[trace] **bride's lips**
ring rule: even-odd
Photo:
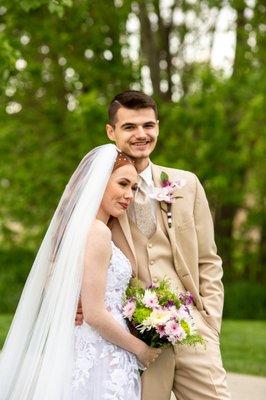
[[[129,204],[127,203],[118,202],[118,203],[122,208],[126,210],[127,209]]]

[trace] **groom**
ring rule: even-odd
[[[116,143],[117,147],[135,160],[140,179],[140,190],[134,204],[127,214],[114,221],[112,228],[113,239],[121,250],[126,254],[132,263],[135,275],[142,281],[143,285],[149,285],[151,281],[168,276],[173,287],[180,291],[190,291],[194,299],[194,315],[198,329],[206,341],[206,346],[177,346],[164,350],[159,358],[142,375],[142,400],[169,400],[172,390],[178,400],[223,400],[230,399],[220,353],[219,338],[223,304],[222,263],[216,252],[212,219],[205,193],[197,177],[191,172],[158,166],[151,163],[149,157],[155,147],[159,131],[159,125],[156,105],[152,98],[141,92],[135,91],[127,91],[115,96],[109,107],[109,122],[106,126],[108,138]],[[167,203],[150,199],[146,194],[153,186],[161,187],[161,172],[165,172],[171,181],[179,181],[179,185],[173,194],[171,209],[167,208]]]

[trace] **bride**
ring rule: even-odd
[[[132,199],[137,180],[137,174],[132,161],[111,143],[94,149],[85,156],[71,178],[63,194],[37,255],[26,283],[0,358],[0,400],[96,400],[105,399],[128,400],[140,400],[141,394],[138,361],[145,367],[157,358],[160,351],[151,348],[128,332],[121,310],[123,295],[131,277],[132,271],[128,259],[114,244],[111,239],[111,232],[107,226],[109,219],[120,216],[126,210]],[[75,314],[80,297],[85,321],[81,326],[75,326]]]

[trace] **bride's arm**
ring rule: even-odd
[[[106,310],[104,300],[106,287],[107,271],[111,255],[111,231],[100,221],[95,221],[89,233],[88,238],[85,255],[85,261],[84,272],[81,291],[81,300],[84,319],[88,324],[96,329],[102,337],[136,355],[141,362],[146,366],[158,356],[158,350],[153,349],[148,346],[142,341],[131,334],[120,325],[113,317],[111,313]]]

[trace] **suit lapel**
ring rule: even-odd
[[[119,217],[118,218],[119,223],[124,234],[127,240],[133,254],[136,259],[136,256],[133,241],[130,229],[129,221],[126,213],[125,213]]]
[[[160,207],[165,227],[168,234],[169,240],[173,251],[174,261],[175,267],[179,277],[187,290],[191,291],[194,296],[198,292],[195,288],[191,274],[183,256],[182,250],[180,247],[180,240],[178,227],[176,226],[178,219],[178,207],[179,203],[178,199],[184,197],[184,193],[182,188],[177,188],[173,195],[174,199],[172,205],[172,225],[169,229],[167,218],[167,204],[164,202],[160,202]],[[164,168],[152,164],[152,170],[153,178],[155,186],[161,187],[160,175]],[[169,178],[174,180],[174,176],[169,176]]]
[[[163,219],[170,241],[171,245],[173,249],[176,248],[178,238],[176,236],[175,229],[175,225],[176,221],[175,214],[177,212],[176,208],[178,204],[178,198],[183,198],[183,196],[182,189],[177,188],[174,193],[174,199],[172,205],[172,224],[171,228],[169,227],[167,219],[167,204],[164,202],[160,202],[160,207]],[[163,167],[155,166],[157,165],[152,164],[152,170],[153,178],[155,186],[160,187],[161,185],[161,181],[160,177],[162,170],[163,172]],[[172,179],[171,175],[169,178]]]
[[[152,173],[154,184],[156,187],[160,187],[161,186],[161,182],[160,177],[162,170],[161,168],[151,163]],[[164,224],[166,229],[169,235],[169,229],[167,221],[167,204],[164,202],[160,202],[160,208]]]
[[[119,223],[126,240],[134,258],[135,265],[137,265],[137,260],[134,245],[131,233],[128,217],[126,213],[124,213],[124,214],[117,218]],[[137,268],[134,268],[134,272],[136,273],[135,269]]]

